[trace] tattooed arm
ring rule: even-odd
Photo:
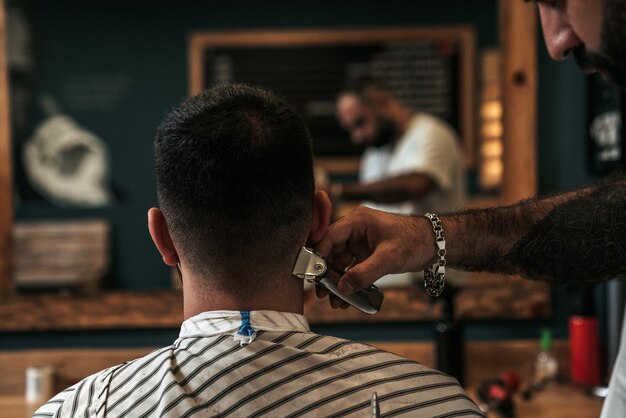
[[[531,278],[558,281],[595,281],[606,280],[626,273],[626,179],[616,178],[574,191],[544,198],[527,200],[511,206],[473,210],[450,214],[441,217],[445,232],[448,265],[467,270],[518,274]],[[365,287],[384,275],[391,273],[422,270],[434,261],[436,249],[431,224],[423,217],[389,214],[358,207],[353,213],[331,225],[326,236],[316,247],[323,254],[346,266],[356,257],[357,264],[344,275],[339,288],[348,292]]]
[[[451,240],[450,263],[463,269],[518,274],[531,278],[561,281],[594,281],[611,279],[617,275],[626,273],[626,182],[620,178],[608,182],[568,193],[536,200],[530,200],[508,207],[470,211],[450,216],[455,238]]]

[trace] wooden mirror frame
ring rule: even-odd
[[[413,41],[440,39],[458,43],[460,52],[459,73],[461,79],[458,90],[459,100],[457,112],[460,116],[459,131],[463,140],[464,158],[466,167],[472,167],[474,163],[475,111],[475,61],[476,37],[475,30],[470,26],[452,26],[424,27],[391,27],[377,28],[294,30],[265,30],[208,32],[200,31],[192,33],[188,40],[188,92],[190,96],[200,93],[206,84],[204,79],[205,69],[204,57],[206,49],[213,46],[224,47],[265,47],[305,46],[309,45],[318,46],[357,45],[380,42]],[[338,158],[329,158],[329,165]]]

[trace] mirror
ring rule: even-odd
[[[198,5],[185,8],[177,18],[164,9],[146,18],[144,8],[130,5],[122,16],[115,7],[89,6],[77,1],[60,8],[43,1],[12,1],[5,6],[20,34],[28,58],[19,66],[0,70],[24,89],[12,89],[13,113],[12,141],[8,133],[8,106],[0,106],[0,245],[0,282],[7,289],[13,289],[8,272],[9,261],[22,267],[20,258],[32,260],[25,251],[39,251],[28,242],[44,243],[50,257],[56,259],[60,244],[74,249],[59,277],[79,272],[71,283],[82,283],[79,278],[94,277],[89,286],[78,285],[78,293],[96,294],[119,291],[150,292],[173,288],[170,273],[162,264],[145,229],[145,210],[156,203],[152,173],[152,136],[163,114],[190,92],[196,92],[206,84],[208,52],[213,54],[212,68],[227,73],[240,64],[218,57],[222,48],[246,48],[249,56],[277,45],[303,52],[323,47],[339,55],[363,47],[371,64],[373,48],[388,57],[401,52],[397,43],[411,41],[413,49],[436,41],[451,46],[448,83],[452,83],[445,112],[462,136],[472,206],[511,202],[535,193],[534,164],[534,123],[532,119],[534,79],[534,29],[519,26],[534,20],[534,9],[517,2],[478,0],[460,3],[447,0],[433,5],[405,3],[400,10],[380,11],[379,5],[365,8],[352,17],[338,15],[333,6],[309,15],[294,6],[278,13],[249,1],[246,5],[250,12],[240,17],[239,7]],[[549,315],[549,292],[544,284],[493,276],[473,275],[463,295],[457,295],[459,315],[469,318],[534,318]],[[336,82],[321,100],[308,101],[308,111],[319,115],[317,164],[334,178],[353,178],[358,168],[358,153],[328,115]],[[427,298],[421,289],[388,293],[387,305],[399,307],[382,320],[426,319]],[[42,144],[51,132],[60,132],[75,145],[63,150],[60,164],[48,168],[41,161],[49,161]],[[480,186],[481,163],[495,157],[491,174],[500,167],[501,178],[486,187]],[[43,260],[40,268],[31,263],[30,277],[47,280],[53,276]],[[75,259],[93,259],[94,271],[85,273],[81,264],[70,264]],[[18,239],[15,258],[6,249],[14,230]],[[508,146],[492,145],[499,124]],[[497,20],[514,22],[503,28],[502,44],[498,47]],[[90,191],[73,196],[63,190],[67,184]],[[329,314],[316,304],[311,313],[323,322]],[[522,292],[531,295],[522,307],[514,297]],[[10,100],[0,77],[0,100]],[[13,217],[11,184],[15,184],[16,209]],[[525,103],[514,101],[530,89]],[[15,109],[26,102],[27,113]],[[492,144],[482,147],[486,137]],[[508,112],[523,107],[525,112]],[[348,29],[306,29],[323,27]],[[28,286],[18,289],[28,294]],[[345,320],[362,320],[346,316]]]

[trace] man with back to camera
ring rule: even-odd
[[[458,136],[448,123],[430,114],[415,111],[402,104],[386,87],[376,80],[369,78],[361,78],[354,81],[337,96],[336,112],[339,123],[349,134],[354,145],[367,147],[360,160],[359,183],[336,185],[331,188],[331,197],[345,200],[365,202],[364,206],[395,213],[417,213],[451,211],[463,207],[465,203],[465,182],[463,157]],[[413,275],[409,273],[387,275],[376,283],[380,285],[405,285],[413,282]]]
[[[303,311],[303,280],[290,274],[301,247],[319,241],[325,233],[331,213],[330,201],[324,192],[314,192],[311,139],[302,119],[282,100],[268,92],[251,87],[236,85],[217,87],[189,99],[165,118],[155,140],[156,180],[160,209],[152,208],[147,215],[150,234],[165,263],[181,270],[184,301],[184,319],[179,338],[172,344],[139,359],[98,372],[57,395],[35,413],[34,417],[55,416],[172,416],[371,416],[371,396],[376,392],[382,413],[403,416],[483,416],[455,379],[411,361],[364,344],[311,333]]]
[[[517,274],[528,277],[563,282],[598,281],[607,280],[626,274],[626,179],[621,175],[576,190],[552,196],[527,200],[511,206],[459,212],[431,219],[421,216],[399,216],[364,208],[357,209],[331,226],[326,236],[316,247],[322,253],[334,259],[337,264],[349,266],[356,257],[356,265],[343,276],[339,285],[343,293],[349,294],[370,284],[385,274],[428,269],[438,259],[434,228],[444,232],[446,252],[443,256],[448,265],[468,270]],[[626,88],[626,0],[537,0],[545,40],[551,57],[558,61],[573,55],[584,72],[598,72],[622,89]],[[613,371],[602,414],[603,418],[626,417],[626,320],[621,346]]]

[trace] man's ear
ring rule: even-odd
[[[162,256],[164,263],[170,266],[174,266],[180,262],[178,254],[172,240],[163,215],[159,209],[155,208],[151,208],[148,212],[148,226],[150,234],[155,245]]]
[[[307,241],[307,246],[312,247],[323,238],[329,225],[332,212],[332,206],[329,197],[325,191],[317,191],[314,196],[313,203],[312,219],[309,233]]]

